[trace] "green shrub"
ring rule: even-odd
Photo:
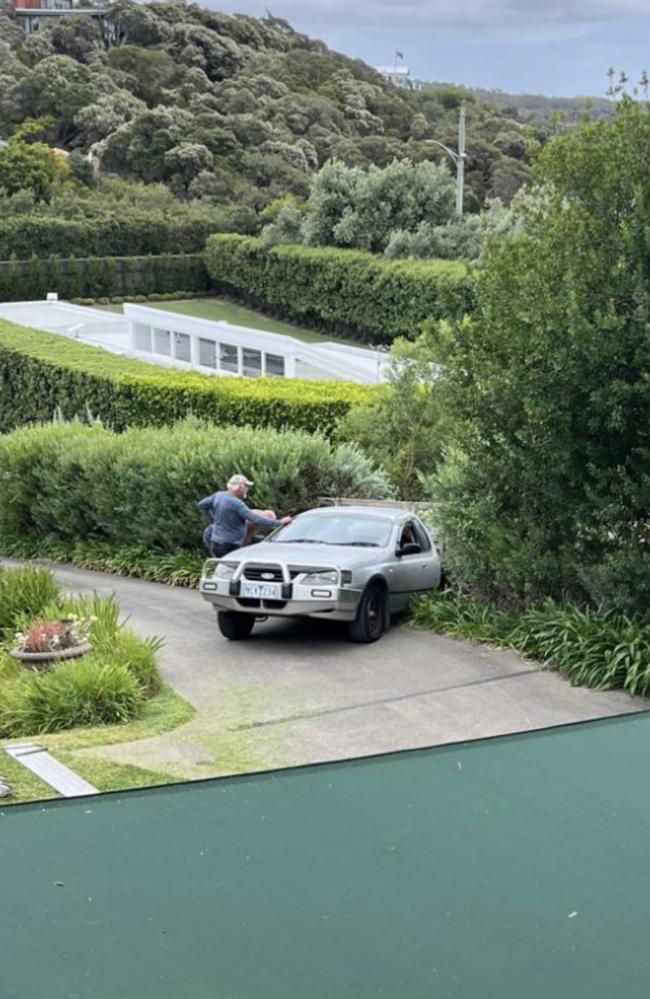
[[[191,413],[218,424],[229,424],[282,427],[331,434],[352,404],[370,401],[374,388],[340,382],[304,382],[292,379],[216,377],[155,367],[147,363],[125,358],[51,334],[33,331],[0,321],[0,434],[23,424],[49,421],[57,411],[66,419],[86,418],[89,412],[109,427],[122,431],[126,426],[168,425]]]
[[[131,212],[108,214],[90,218],[79,217],[66,219],[27,213],[0,218],[0,259],[9,259],[12,254],[27,259],[33,252],[41,259],[53,254],[88,256],[108,254],[115,256],[140,255],[166,253],[200,253],[203,249],[210,232],[214,231],[208,214],[202,221],[196,218],[152,218],[150,212]]]
[[[267,247],[258,239],[219,233],[208,240],[205,256],[210,277],[227,291],[237,293],[264,307],[274,309],[293,319],[339,332],[350,332],[362,339],[376,342],[402,336],[413,339],[426,319],[459,318],[473,308],[473,281],[465,264],[449,261],[391,260],[360,251],[287,245]]]
[[[155,658],[162,645],[162,640],[156,638],[142,639],[120,621],[120,608],[114,593],[104,599],[94,592],[91,596],[76,598],[62,605],[64,614],[72,614],[92,622],[89,636],[93,650],[99,659],[124,666],[137,680],[148,697],[161,689],[161,679]]]
[[[114,596],[103,598],[96,595],[75,598],[61,594],[50,571],[27,568],[0,570],[0,613],[9,624],[5,632],[6,646],[0,646],[0,735],[14,736],[65,729],[83,725],[111,724],[125,721],[139,714],[146,698],[161,690],[161,680],[155,657],[162,644],[157,638],[141,639],[121,623],[119,606]],[[92,652],[78,660],[62,662],[45,673],[27,673],[8,654],[12,630],[18,627],[26,631],[35,619],[52,620],[72,616],[89,621]]]
[[[347,492],[370,498],[382,498],[390,493],[384,474],[373,470],[369,461],[350,445],[334,449],[323,437],[301,433],[228,427],[221,430],[193,419],[162,429],[130,429],[119,435],[98,426],[56,424],[22,429],[0,438],[0,543],[5,547],[19,539],[54,539],[65,544],[86,540],[141,547],[149,551],[176,553],[182,549],[196,550],[202,529],[195,502],[225,483],[234,471],[244,471],[255,480],[254,504],[284,513],[311,507],[319,495],[340,495]]]
[[[573,684],[602,689],[623,688],[631,694],[650,695],[650,624],[647,619],[584,609],[572,604],[560,604],[549,599],[524,611],[499,611],[477,601],[447,591],[418,599],[413,608],[413,619],[416,625],[459,638],[465,638],[510,649],[542,661],[548,666],[561,672]]]
[[[89,303],[109,298],[116,295],[133,299],[135,295],[159,296],[179,288],[177,295],[206,292],[211,284],[202,255],[180,255],[112,257],[62,258],[54,254],[47,259],[37,258],[35,254],[27,261],[14,259],[0,262],[0,301],[37,300],[43,298],[46,292],[56,291],[62,299],[88,299]]]
[[[57,562],[69,563],[84,569],[140,578],[176,586],[191,587],[197,586],[206,552],[204,548],[197,545],[196,549],[173,552],[157,552],[143,546],[118,544],[86,539],[82,540],[64,541],[50,537],[11,537],[2,535],[0,540],[5,554],[22,558],[47,558]]]
[[[49,671],[33,676],[25,676],[0,688],[0,731],[13,736],[50,732],[82,726],[120,723],[137,716],[145,705],[145,693],[138,680],[122,662],[106,662],[98,655],[90,654],[78,660],[68,661]]]
[[[0,566],[0,640],[12,637],[23,617],[40,617],[45,608],[58,600],[60,595],[60,590],[51,573],[46,570],[29,566],[13,569],[8,569]]]

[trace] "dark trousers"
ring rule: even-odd
[[[211,546],[211,552],[213,557],[217,558],[221,558],[242,546],[237,544],[224,542],[225,543],[213,542]]]

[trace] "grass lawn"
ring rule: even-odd
[[[271,318],[263,313],[218,297],[206,297],[208,298],[144,303],[147,307],[213,321],[222,320],[238,325],[293,337],[308,342],[338,341],[360,347],[365,346],[358,342],[316,332],[296,325]],[[99,307],[114,312],[122,312],[122,305]]]
[[[147,703],[141,717],[123,725],[108,725],[4,740],[0,745],[32,742],[47,749],[56,758],[101,791],[106,791],[168,783],[177,778],[165,773],[117,763],[84,754],[85,749],[141,739],[169,731],[191,720],[195,713],[193,708],[166,685],[161,693]],[[11,758],[8,754],[0,753],[0,776],[12,787],[12,796],[1,800],[1,806],[59,797],[56,793],[21,764]]]

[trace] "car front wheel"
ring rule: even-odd
[[[356,618],[349,627],[349,637],[351,641],[361,643],[371,643],[377,641],[384,632],[386,620],[386,595],[384,589],[379,584],[370,584],[364,592],[360,602]]]
[[[255,617],[249,614],[226,611],[221,611],[217,613],[218,626],[222,635],[229,640],[241,640],[249,637],[255,622]]]

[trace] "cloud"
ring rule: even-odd
[[[457,33],[480,31],[488,32],[491,36],[543,38],[574,37],[590,29],[639,17],[648,18],[648,0],[543,0],[539,4],[529,0],[398,0],[358,0],[353,4],[345,0],[267,0],[272,12],[307,31],[338,22],[341,28],[374,28],[392,26],[402,29],[416,26],[423,30]],[[243,9],[259,16],[264,14],[267,4],[261,0],[220,0],[207,0],[220,8],[233,11]]]

